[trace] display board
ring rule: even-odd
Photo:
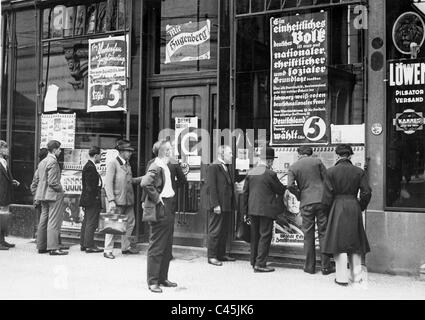
[[[58,140],[61,144],[61,148],[65,149],[68,148],[73,149],[75,144],[76,114],[63,114],[58,113],[54,114],[41,114],[41,119],[40,148],[46,148],[48,141],[53,140]]]
[[[276,245],[288,244],[289,243],[297,243],[302,244],[304,239],[302,228],[302,220],[299,206],[299,202],[294,195],[289,192],[285,192],[284,201],[288,210],[286,213],[285,220],[276,220],[274,224],[272,243]],[[297,148],[293,147],[288,147],[284,148],[274,148],[277,158],[274,162],[273,169],[277,174],[283,185],[287,185],[287,175],[290,165],[298,160]],[[330,146],[326,147],[313,147],[313,156],[320,158],[327,168],[334,166],[337,160],[337,157],[334,146]],[[351,160],[354,165],[363,168],[365,167],[365,149],[364,145],[352,146],[354,154]],[[317,232],[316,233],[316,243],[318,246],[318,241]]]

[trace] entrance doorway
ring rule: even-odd
[[[203,84],[201,79],[197,85],[173,86],[167,86],[167,83],[162,83],[158,86],[152,87],[149,91],[148,127],[146,141],[146,155],[152,155],[152,145],[158,138],[159,133],[164,129],[172,129],[176,131],[171,140],[175,141],[175,157],[189,169],[186,175],[188,183],[185,187],[177,190],[177,200],[178,204],[175,222],[174,243],[178,245],[205,247],[207,242],[207,215],[201,204],[201,192],[205,185],[205,171],[200,159],[200,151],[195,148],[190,148],[196,143],[188,143],[190,151],[179,136],[179,125],[185,122],[194,128],[204,129],[210,133],[218,127],[217,92],[217,86],[207,81]],[[212,137],[209,144],[212,145]],[[189,140],[193,142],[193,137]]]

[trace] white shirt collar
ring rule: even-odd
[[[123,159],[119,154],[118,157],[124,165],[125,164],[126,164],[127,161]]]

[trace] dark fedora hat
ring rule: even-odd
[[[129,141],[127,140],[120,140],[117,142],[116,149],[119,151],[134,151],[135,149],[131,147],[131,145]]]
[[[335,153],[340,156],[344,156],[353,155],[353,151],[351,146],[348,144],[341,144],[337,146],[335,150]]]
[[[275,155],[275,151],[274,149],[270,147],[266,147],[266,157],[267,161],[269,159],[273,159],[278,158]]]

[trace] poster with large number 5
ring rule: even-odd
[[[88,81],[88,95],[87,112],[93,112],[116,111],[126,111],[127,107],[126,94],[127,80],[129,72],[128,65],[128,35],[126,36],[120,36],[89,40],[89,58]]]
[[[271,35],[271,81],[270,85],[271,95],[271,145],[278,146],[308,144],[325,144],[329,143],[328,124],[328,19],[326,12],[317,12],[291,16],[279,17],[272,17],[270,21]]]

